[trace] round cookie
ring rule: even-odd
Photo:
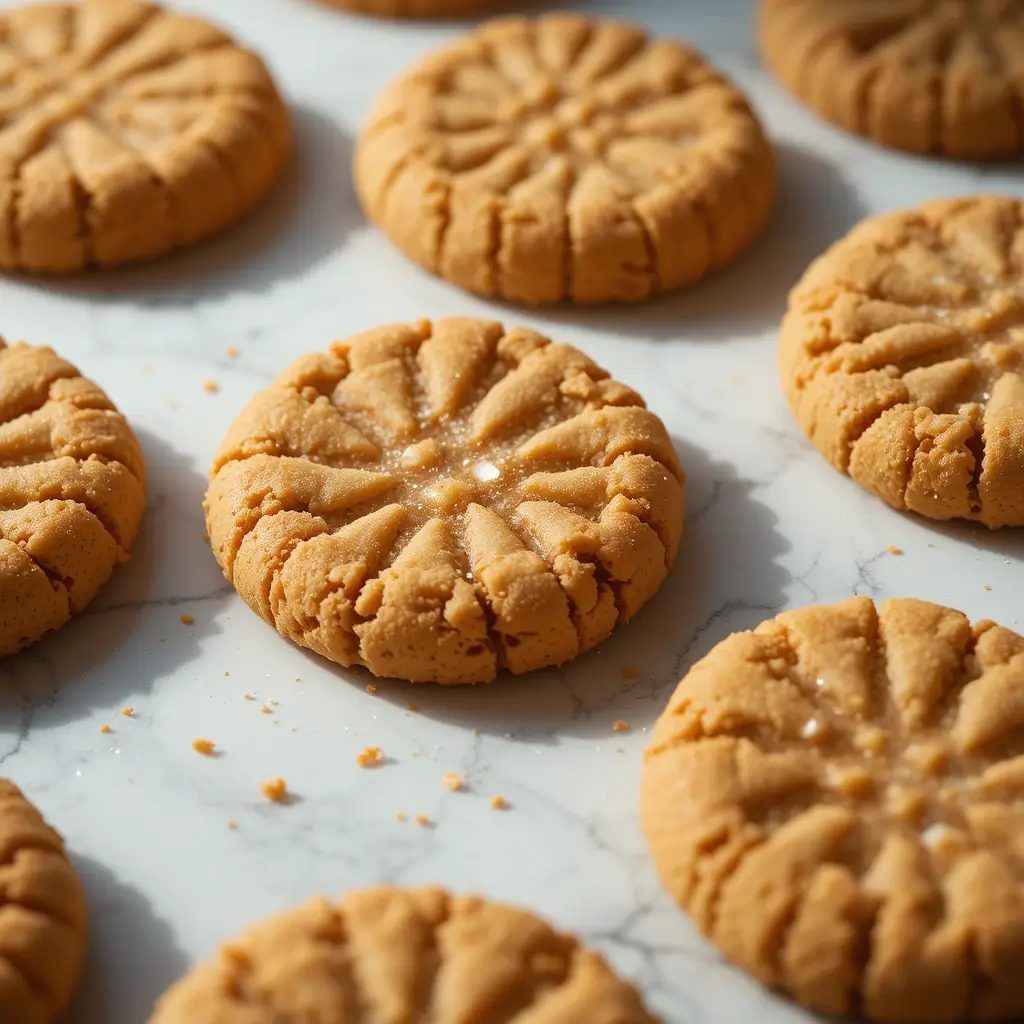
[[[657,724],[646,756],[642,785],[642,822],[659,874],[668,891],[724,953],[766,985],[786,990],[805,1005],[832,1014],[860,1013],[880,1021],[993,1021],[1024,1015],[1024,720],[1024,638],[987,620],[973,625],[958,611],[915,600],[871,601],[860,596],[834,605],[794,610],[721,642],[685,676]]]
[[[405,255],[462,288],[481,295],[532,304],[634,301],[696,281],[711,269],[724,267],[760,232],[770,212],[775,188],[775,162],[760,126],[744,97],[693,51],[678,41],[651,39],[627,24],[553,13],[533,20],[517,18],[494,20],[429,57],[388,88],[376,104],[356,147],[355,183],[363,208]]]
[[[0,656],[12,654],[66,623],[92,599],[118,563],[126,560],[145,505],[145,468],[141,450],[126,420],[96,385],[81,377],[77,369],[48,348],[17,344],[7,347],[0,338]]]
[[[1024,203],[1017,199],[992,197],[945,200],[867,220],[813,263],[791,294],[781,331],[780,368],[786,396],[805,434],[834,466],[897,509],[908,509],[936,519],[972,518],[992,527],[1024,525],[1024,290],[1020,279],[1024,249]]]
[[[477,319],[455,318],[375,329],[298,360],[240,414],[219,448],[205,504],[210,541],[222,570],[248,604],[285,636],[345,666],[363,665],[376,675],[445,683],[488,682],[501,667],[519,673],[568,661],[609,635],[617,621],[627,621],[657,590],[675,557],[682,529],[684,477],[665,427],[635,392],[614,380],[582,353],[531,331]]]
[[[216,1024],[231,1019],[253,1024],[274,1024],[286,1020],[315,1020],[321,1024],[353,1024],[429,1020],[434,1024],[515,1020],[525,1024],[655,1024],[635,989],[613,973],[601,956],[529,913],[474,897],[452,896],[439,889],[380,888],[351,892],[338,904],[319,899],[255,926],[223,949],[215,963],[201,966],[172,987],[159,1002],[148,1024]]]
[[[494,0],[323,0],[329,4],[365,14],[383,17],[402,18],[451,18],[474,12],[489,6],[493,6]]]
[[[4,123],[0,133],[0,268],[60,273],[148,258],[205,238],[233,222],[263,197],[277,176],[291,145],[288,114],[263,63],[211,24],[137,0],[85,0],[80,4],[42,3],[0,13],[0,61]]]
[[[1024,77],[1024,7],[1014,0],[762,0],[760,34],[762,52],[771,69],[789,89],[822,116],[849,130],[872,138],[883,145],[919,153],[969,159],[1009,157],[1024,152]]]
[[[87,913],[82,886],[66,854],[61,837],[48,826],[38,811],[11,782],[0,778],[0,1020],[18,1024],[49,1024],[67,1005],[80,975],[86,945]]]

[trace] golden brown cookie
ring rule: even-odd
[[[364,665],[377,675],[447,683],[487,682],[501,667],[519,673],[567,661],[607,637],[617,621],[626,621],[655,593],[676,555],[682,528],[683,474],[665,427],[635,392],[614,380],[582,353],[529,330],[476,319],[456,318],[375,329],[297,361],[242,411],[219,448],[205,505],[209,535],[219,564],[247,603],[285,636],[345,666]]]
[[[991,527],[1024,525],[1024,285],[1021,278],[1024,253],[1024,203],[1010,198],[966,198],[931,202],[918,209],[868,219],[817,260],[792,292],[781,332],[780,363],[783,387],[802,429],[832,464],[897,509],[908,509],[936,519],[973,518]]]
[[[1024,6],[1015,0],[762,0],[760,33],[762,53],[773,71],[792,92],[823,116],[848,130],[870,137],[888,146],[920,153],[970,159],[1007,157],[1024,152]]]
[[[79,371],[48,348],[17,344],[7,347],[0,338],[0,656],[14,653],[65,623],[91,600],[119,562],[126,560],[145,504],[145,469],[141,450],[125,419],[96,385],[80,376]]]
[[[449,18],[471,13],[493,5],[495,0],[324,0],[324,2],[361,13],[384,17],[403,18]]]
[[[695,281],[711,269],[724,267],[759,233],[770,211],[775,187],[774,157],[745,98],[684,43],[649,38],[628,24],[553,13],[534,20],[516,18],[493,21],[428,58],[387,89],[377,103],[358,142],[355,163],[356,186],[364,209],[398,248],[422,266],[477,294],[528,303],[636,301]]]
[[[601,956],[529,913],[474,897],[452,896],[440,889],[403,889],[383,887],[349,893],[339,904],[318,899],[257,925],[223,948],[216,962],[196,969],[170,989],[159,1002],[148,1024],[220,1024],[229,1020],[257,1024],[299,1020],[330,1024],[375,1024],[428,1020],[435,1024],[512,1021],[522,1024],[655,1024],[634,988],[614,974]]]
[[[833,605],[795,610],[722,642],[684,677],[659,721],[646,757],[642,787],[642,822],[662,882],[722,952],[766,985],[786,990],[802,1003],[828,1013],[860,1012],[878,1021],[996,1021],[1024,1013],[1024,638],[987,620],[973,626],[958,611],[911,599],[874,603],[858,597]]]
[[[277,176],[290,147],[289,118],[264,64],[211,24],[137,0],[85,0],[80,4],[44,3],[6,11],[0,17],[0,97],[4,121],[0,133],[0,268],[63,273],[147,258],[199,240],[224,228],[261,199]]]
[[[38,811],[11,782],[0,778],[0,1019],[7,1024],[48,1024],[66,1007],[80,974],[86,944],[87,914],[82,885],[67,857],[61,837],[48,826]]]

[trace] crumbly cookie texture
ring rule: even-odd
[[[495,0],[324,0],[324,2],[361,13],[384,17],[405,18],[440,18],[453,17],[474,12],[495,5]]]
[[[987,620],[972,624],[958,611],[915,600],[888,600],[877,608],[865,597],[789,612],[719,644],[684,677],[659,721],[646,756],[642,786],[642,821],[660,876],[673,897],[726,955],[766,985],[787,990],[800,1002],[827,1013],[859,1012],[878,1021],[995,1021],[1024,1014],[1024,702],[1024,638]]]
[[[45,3],[6,11],[0,16],[0,70],[3,76],[4,127],[0,132],[0,268],[58,273],[149,258],[209,236],[230,224],[263,197],[277,176],[291,145],[288,114],[263,63],[211,24],[137,0],[85,0],[80,4]]]
[[[761,50],[769,66],[787,87],[821,115],[850,131],[871,137],[883,145],[920,153],[968,159],[1007,157],[1024,152],[1024,80],[1020,77],[1024,51],[1024,8],[1014,0],[774,0],[762,0],[760,30]]]
[[[989,197],[932,201],[919,209],[869,218],[817,260],[792,292],[781,331],[780,370],[788,400],[804,432],[830,462],[890,505],[937,519],[975,519],[991,527],[1024,525],[1024,294],[1021,278],[1024,249],[1024,204],[1017,199]]]
[[[634,301],[696,281],[711,269],[725,266],[759,233],[769,214],[775,189],[774,157],[745,98],[693,51],[679,42],[649,38],[628,24],[553,13],[534,20],[514,18],[493,21],[429,57],[384,92],[357,144],[355,182],[364,209],[398,248],[422,266],[477,294],[532,304]]]
[[[209,536],[219,564],[247,603],[285,636],[345,666],[364,665],[376,675],[448,683],[488,682],[502,666],[518,673],[567,661],[607,637],[617,621],[627,621],[658,589],[676,554],[682,529],[684,477],[665,427],[634,391],[615,381],[581,352],[526,329],[466,317],[377,328],[297,361],[239,415],[218,451],[205,504]]]
[[[229,1020],[257,1024],[275,1024],[287,1020],[315,1020],[320,1024],[353,1024],[429,1020],[437,1024],[461,1024],[472,1021],[516,1021],[525,1024],[655,1024],[634,988],[616,976],[597,952],[582,948],[574,937],[558,933],[532,914],[474,897],[452,896],[438,889],[378,888],[350,893],[339,903],[317,900],[258,925],[222,949],[216,963],[199,967],[170,989],[159,1002],[149,1024],[218,1024]]]
[[[67,857],[61,837],[47,825],[41,815],[12,782],[0,778],[0,1020],[18,1024],[48,1024],[66,1007],[80,974],[86,944],[87,914],[82,885]]]
[[[48,348],[16,344],[8,347],[0,338],[0,656],[12,654],[65,623],[91,600],[119,562],[126,560],[145,504],[145,468],[142,453],[128,423],[96,385],[81,377],[77,369]]]

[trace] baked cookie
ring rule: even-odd
[[[792,92],[823,116],[848,130],[871,137],[883,145],[925,154],[971,159],[1007,157],[1024,152],[1024,6],[1015,0],[762,0],[760,32],[762,54],[773,71]]]
[[[81,377],[78,370],[48,348],[17,344],[7,347],[0,338],[0,656],[12,654],[62,625],[91,600],[119,562],[126,560],[145,504],[145,469],[141,450],[126,420],[97,386]]]
[[[800,1002],[827,1013],[861,1012],[878,1021],[995,1021],[1024,1014],[1024,711],[1024,638],[987,620],[973,625],[958,611],[915,600],[872,601],[858,597],[833,605],[795,610],[722,642],[683,679],[658,723],[646,756],[642,786],[642,822],[662,882],[724,954],[767,985],[787,990]]]
[[[240,414],[219,448],[205,504],[210,541],[222,570],[248,604],[285,636],[344,666],[363,665],[376,675],[445,683],[488,682],[501,667],[519,673],[568,661],[608,636],[617,621],[627,621],[658,589],[676,555],[682,528],[683,474],[665,427],[635,392],[614,380],[582,353],[529,330],[476,319],[456,318],[378,328],[298,360]]]
[[[80,975],[86,943],[87,913],[82,886],[66,854],[61,837],[48,826],[38,811],[11,782],[0,778],[0,1020],[14,1024],[49,1024],[67,1005]]]
[[[439,889],[381,888],[350,893],[338,904],[319,899],[253,927],[221,950],[217,962],[199,967],[171,988],[159,1002],[148,1024],[218,1024],[230,1020],[267,1024],[300,1019],[327,1024],[373,1024],[426,1020],[436,1024],[513,1020],[526,1024],[655,1024],[634,987],[617,977],[598,953],[581,947],[575,938],[559,933],[530,913],[473,897],[452,896]]]
[[[449,18],[471,13],[492,5],[495,0],[324,0],[324,2],[361,13],[384,17],[403,18]]]
[[[364,210],[408,257],[462,288],[481,295],[528,303],[636,301],[695,281],[711,269],[725,266],[759,233],[769,214],[775,189],[774,157],[745,98],[692,50],[678,42],[650,38],[626,24],[553,13],[534,20],[518,18],[492,21],[426,59],[386,90],[377,103],[356,147],[355,182]]]
[[[0,268],[60,273],[152,257],[218,232],[261,199],[276,178],[291,145],[288,115],[264,64],[211,24],[137,0],[84,0],[82,4],[42,3],[0,13],[0,100],[4,112],[0,137]]]
[[[1024,203],[1011,198],[969,198],[930,202],[921,208],[867,219],[814,263],[792,292],[781,332],[780,363],[784,391],[803,430],[832,464],[897,509],[909,509],[935,519],[976,519],[991,527],[1024,525],[1024,287],[1021,277],[1024,254]]]

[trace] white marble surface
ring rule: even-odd
[[[263,210],[217,242],[148,267],[64,282],[0,281],[0,330],[9,337],[53,344],[108,389],[137,428],[152,470],[149,509],[132,560],[73,625],[0,667],[0,771],[22,785],[65,835],[87,885],[94,922],[87,974],[66,1024],[141,1024],[160,989],[242,925],[315,893],[372,882],[437,882],[533,906],[602,947],[672,1024],[809,1020],[723,964],[658,889],[636,821],[640,758],[649,728],[681,673],[722,637],[786,607],[858,594],[924,596],[1021,629],[1021,535],[931,524],[892,512],[827,467],[799,436],[777,387],[774,349],[785,293],[812,257],[863,215],[943,194],[1022,188],[1017,174],[934,164],[884,152],[815,121],[757,66],[747,4],[734,0],[640,0],[573,4],[583,9],[624,14],[692,39],[750,90],[778,148],[783,182],[776,215],[763,239],[729,271],[686,294],[632,309],[542,312],[498,308],[455,291],[404,262],[361,218],[347,175],[353,139],[374,92],[408,61],[457,29],[358,20],[301,0],[195,0],[193,7],[223,21],[268,57],[295,108],[299,154],[286,182]],[[689,476],[687,530],[678,564],[657,599],[601,649],[566,667],[476,690],[381,684],[373,697],[362,674],[341,672],[281,640],[226,587],[204,540],[200,502],[214,445],[244,400],[293,357],[353,331],[395,319],[494,313],[573,341],[642,393],[671,429]],[[284,776],[298,800],[274,807],[258,794],[261,779]],[[358,769],[354,755],[367,744],[382,746],[390,762],[376,772]],[[202,759],[189,746],[196,736],[213,737],[224,756]],[[450,769],[466,774],[468,793],[448,793],[440,779]],[[435,827],[396,823],[395,812],[428,813]],[[279,702],[268,716],[242,697],[247,690]],[[489,810],[488,799],[500,791],[513,805],[505,814]],[[641,671],[634,682],[620,677],[627,664]],[[631,722],[630,733],[612,733],[618,718]]]

